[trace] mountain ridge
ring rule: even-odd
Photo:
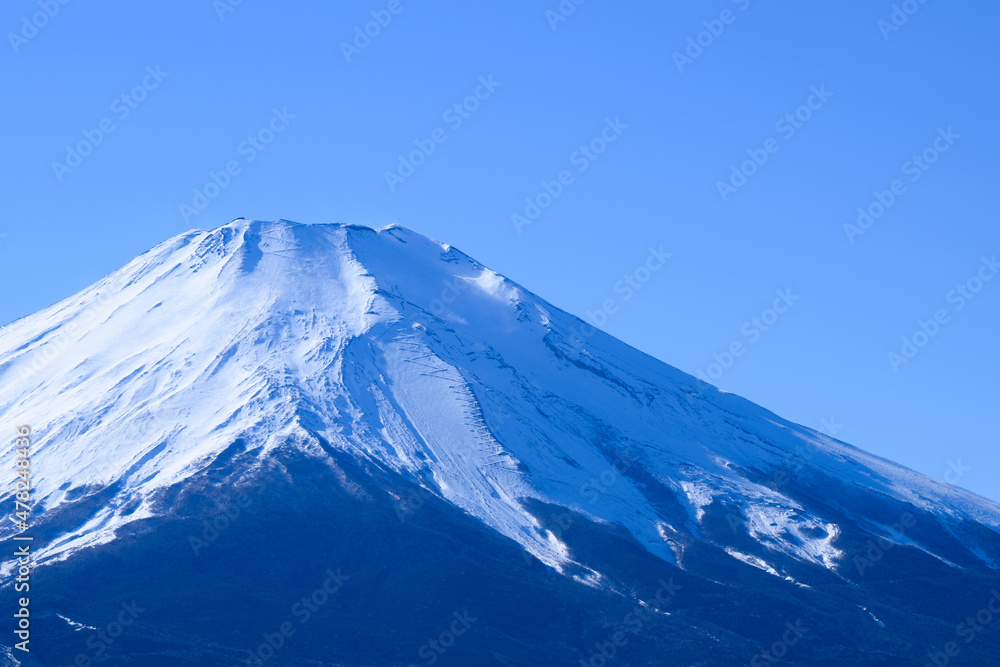
[[[1000,506],[788,421],[742,398],[724,393],[599,331],[580,340],[578,320],[456,249],[397,226],[317,225],[240,219],[213,230],[193,230],[160,244],[82,292],[0,330],[0,418],[31,424],[39,438],[34,458],[39,533],[38,566],[54,574],[132,548],[244,490],[287,486],[286,502],[296,485],[324,479],[337,506],[317,488],[315,499],[336,519],[341,505],[376,514],[381,530],[408,536],[432,514],[475,542],[500,540],[523,550],[525,568],[536,562],[568,583],[625,599],[639,594],[641,574],[692,577],[688,586],[710,597],[735,581],[812,606],[841,605],[860,586],[858,608],[878,605],[873,582],[897,568],[994,581],[1000,568]],[[915,602],[905,596],[879,610],[871,632]],[[11,564],[0,566],[0,587],[10,583]]]

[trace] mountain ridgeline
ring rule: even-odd
[[[392,666],[397,665],[803,665],[986,665],[1000,656],[1000,506],[793,423],[695,379],[595,329],[582,336],[581,321],[451,247],[405,229],[240,220],[210,231],[195,230],[168,240],[77,295],[0,329],[0,414],[4,423],[31,426],[33,491],[32,653],[7,650],[9,664]],[[16,609],[15,565],[6,560],[0,574],[2,609]],[[0,527],[5,540],[18,530],[9,521]]]

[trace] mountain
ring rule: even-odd
[[[1000,650],[992,606],[1000,592],[1000,505],[792,423],[736,396],[722,392],[591,328],[459,251],[405,229],[240,220],[210,231],[196,230],[172,238],[75,296],[0,329],[0,420],[11,426],[31,425],[34,508],[30,521],[34,562],[31,578],[32,654],[10,649],[11,664],[206,665],[845,665],[990,664]],[[16,610],[13,559],[0,568],[0,605]],[[0,527],[4,540],[19,531],[8,518]],[[12,484],[1,502],[14,508]]]

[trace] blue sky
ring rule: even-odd
[[[0,167],[7,211],[0,223],[0,323],[22,317],[80,290],[151,246],[186,229],[215,227],[237,217],[405,226],[458,247],[564,309],[590,319],[639,349],[793,419],[934,476],[1000,500],[998,435],[1000,280],[992,280],[998,236],[998,5],[982,1],[767,3],[751,0],[678,3],[385,1],[328,3],[189,0],[152,4],[15,0],[0,11],[5,159]]]

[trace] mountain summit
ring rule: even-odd
[[[81,293],[0,329],[0,416],[5,423],[31,425],[37,442],[33,457],[36,619],[43,664],[71,663],[78,655],[144,664],[406,665],[413,664],[525,665],[637,664],[894,664],[925,661],[949,641],[960,641],[963,664],[974,664],[1000,647],[986,630],[965,642],[955,624],[985,608],[1000,580],[1000,506],[790,422],[662,363],[601,332],[581,337],[581,322],[457,250],[405,229],[240,220],[210,231],[196,230],[174,237]],[[116,641],[90,640],[86,627],[104,629],[129,599],[145,609]],[[13,598],[13,564],[1,569],[4,602]],[[295,613],[299,598],[314,600],[308,620]]]

